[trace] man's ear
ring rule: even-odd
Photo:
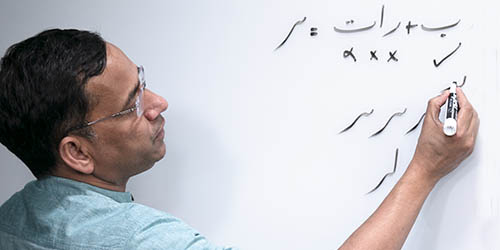
[[[82,142],[83,138],[72,136],[65,136],[60,142],[58,149],[61,160],[68,166],[72,169],[78,172],[85,174],[92,174],[94,170],[94,164],[93,160],[90,155],[86,144]]]

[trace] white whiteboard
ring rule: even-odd
[[[475,152],[461,167],[443,179],[429,196],[403,249],[500,249],[499,197],[498,142],[498,39],[500,32],[496,4],[492,1],[285,1],[67,1],[22,1],[0,3],[0,49],[3,53],[8,46],[48,28],[77,28],[99,31],[104,38],[120,47],[134,62],[145,66],[149,87],[166,98],[170,105],[166,115],[167,156],[151,170],[132,179],[128,187],[138,202],[170,213],[182,219],[219,245],[236,245],[243,249],[336,249],[377,207],[403,173],[413,154],[420,129],[408,135],[403,135],[422,116],[428,100],[453,81],[460,81],[467,75],[464,91],[479,113],[481,124]],[[0,169],[0,204],[32,178],[26,167],[2,146],[0,154],[3,163]],[[418,27],[407,33],[404,27],[408,22],[436,26],[454,23],[460,18],[460,24],[444,32],[447,37],[440,37],[441,32],[427,32]],[[398,170],[372,194],[366,195],[393,166],[395,148],[399,148]],[[333,26],[352,28],[368,25],[377,22],[373,30],[343,35],[334,31]],[[404,108],[408,110],[403,116],[394,118],[383,133],[373,138],[367,137],[382,127],[390,116]],[[371,117],[363,118],[348,132],[338,135],[357,115],[374,108]],[[296,27],[286,44],[277,51],[272,51],[285,37],[294,23],[307,16],[305,23]],[[460,43],[461,48],[436,69],[432,59],[441,60]],[[343,57],[343,51],[352,47],[358,61]],[[402,27],[386,38],[381,36],[400,22]],[[389,51],[395,51],[399,62],[387,62]],[[383,28],[379,26],[382,4],[385,8]],[[378,61],[369,60],[371,50],[377,50]],[[310,37],[310,27],[318,27],[318,36]],[[356,21],[346,26],[345,20]]]

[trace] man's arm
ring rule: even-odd
[[[426,198],[437,182],[444,176],[455,169],[462,161],[472,153],[479,125],[479,119],[476,112],[467,99],[460,88],[457,88],[457,95],[460,106],[457,121],[458,122],[456,135],[449,137],[443,134],[443,125],[439,119],[440,107],[445,103],[449,94],[449,90],[429,101],[423,126],[413,158],[406,171],[396,185],[378,208],[344,243],[339,249],[345,250],[350,249],[401,249],[413,225]]]

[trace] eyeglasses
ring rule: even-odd
[[[73,128],[68,131],[71,131],[81,129],[95,124],[99,122],[114,118],[128,114],[135,111],[137,116],[138,117],[143,116],[142,115],[144,111],[144,100],[143,102],[144,91],[146,87],[145,75],[143,66],[139,66],[138,68],[137,66],[138,71],[139,89],[139,93],[135,102],[135,105],[132,107],[113,114],[87,123]]]

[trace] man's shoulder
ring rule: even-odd
[[[162,223],[170,224],[173,223],[184,223],[180,219],[170,214],[142,204],[136,203],[129,203],[122,208],[122,216],[125,217],[128,222],[134,224],[138,227],[147,227],[148,225]]]
[[[0,208],[0,216],[4,219],[0,220],[0,241],[9,241],[14,245],[33,244],[50,248],[68,248],[69,244],[73,247],[88,247],[84,249],[104,249],[123,248],[125,243],[135,234],[158,223],[173,223],[180,222],[177,218],[153,208],[125,200],[126,194],[117,194],[118,196],[107,195],[89,190],[58,189],[54,193],[50,193],[37,183],[29,183],[20,191],[11,196]]]
[[[23,190],[13,195],[0,209],[0,215],[6,220],[1,220],[0,227],[0,241],[18,246],[25,244],[33,244],[49,248],[111,249],[178,249],[182,248],[199,249],[218,249],[210,244],[200,233],[181,220],[170,214],[151,207],[133,202],[123,202],[125,195],[115,197],[98,193],[94,193],[66,190],[55,195],[46,195],[37,192],[36,187],[28,185]]]

